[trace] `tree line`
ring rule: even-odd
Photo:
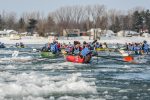
[[[19,18],[15,12],[9,12],[1,11],[0,14],[0,30],[9,29],[13,29],[21,33],[22,32],[30,32],[31,34],[35,31],[39,33],[38,34],[42,36],[46,36],[46,33],[52,32],[56,32],[60,35],[62,35],[63,29],[79,29],[83,31],[86,31],[92,28],[100,28],[103,30],[107,30],[109,29],[115,32],[117,32],[121,30],[132,30],[137,32],[141,32],[147,29],[149,33],[150,31],[150,10],[138,7],[135,8],[128,11],[121,11],[114,9],[109,9],[109,10],[103,5],[90,5],[86,6],[72,6],[62,7],[54,11],[49,13],[48,15],[44,16],[44,13],[36,12],[24,12],[21,16],[20,14]]]

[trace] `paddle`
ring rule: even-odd
[[[123,50],[118,50],[122,55],[123,56],[123,60],[127,62],[133,62],[134,58],[135,57],[130,56],[128,53]]]
[[[124,60],[123,60],[112,58],[105,56],[96,56],[98,57],[105,58],[103,59],[108,59],[121,62],[126,62],[133,63],[135,62],[131,62]]]
[[[117,50],[122,54],[123,58],[122,60],[113,58],[111,57],[112,58],[105,56],[98,56],[97,54],[97,57],[101,57],[101,58],[113,60],[121,62],[126,62],[133,63],[137,63],[133,61],[135,59],[123,50]]]
[[[15,51],[12,53],[12,57],[17,57],[19,53],[19,51]]]
[[[93,44],[97,42],[97,40],[95,40],[91,43]]]

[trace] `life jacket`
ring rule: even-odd
[[[70,45],[66,47],[65,51],[70,52],[72,52],[73,49],[74,48]]]
[[[88,53],[89,55],[90,51],[88,47],[86,47],[81,51],[81,55],[84,57],[88,56],[87,55]]]
[[[100,45],[98,44],[96,44],[95,48],[100,48]]]
[[[57,45],[55,44],[51,44],[50,50],[52,51],[50,52],[57,52]]]
[[[75,54],[79,54],[82,49],[81,47],[75,48],[74,46],[73,51],[72,53]]]
[[[134,51],[136,51],[140,50],[140,47],[138,46],[134,46]]]
[[[133,51],[134,50],[134,46],[132,45],[130,45],[128,46],[129,50]]]
[[[74,52],[72,53],[77,54],[79,54],[80,50],[79,52],[79,48],[74,48]]]
[[[143,49],[147,50],[149,47],[150,46],[146,43],[143,44]]]

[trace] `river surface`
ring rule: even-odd
[[[150,100],[150,64],[149,55],[146,59],[146,62],[137,64],[127,63],[122,61],[116,60],[109,58],[98,57],[93,58],[90,64],[77,64],[68,62],[62,57],[55,59],[45,59],[41,58],[39,52],[33,52],[33,48],[38,48],[41,46],[35,45],[30,45],[25,49],[11,47],[4,49],[0,49],[0,100]],[[18,55],[12,57],[15,51],[19,51]]]

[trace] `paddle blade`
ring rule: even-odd
[[[129,56],[129,54],[123,50],[119,50],[119,51],[122,55],[123,56]]]
[[[127,56],[122,59],[127,62],[131,62],[135,59],[131,56]]]

